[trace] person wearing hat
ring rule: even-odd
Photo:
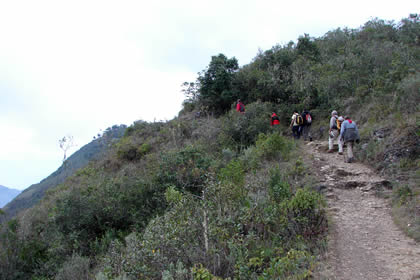
[[[328,153],[333,153],[334,141],[338,138],[340,134],[339,130],[337,126],[338,114],[336,110],[333,110],[331,113],[330,125],[329,132],[329,148]],[[338,139],[337,143],[338,141],[339,154],[342,154],[343,152],[343,142]]]
[[[349,163],[353,162],[353,148],[354,142],[359,142],[360,138],[357,126],[355,122],[351,120],[350,116],[345,116],[344,119],[345,119],[341,126],[340,135],[341,140],[346,144],[347,150],[347,162]]]

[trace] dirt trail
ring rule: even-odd
[[[361,280],[370,279],[420,279],[420,245],[402,233],[393,222],[390,213],[389,201],[378,196],[377,192],[385,193],[390,192],[390,182],[376,175],[374,171],[360,163],[345,163],[342,155],[335,153],[330,154],[326,153],[327,142],[314,141],[304,145],[305,153],[314,161],[314,171],[320,179],[322,187],[327,198],[328,208],[332,223],[330,227],[329,246],[326,263],[319,275],[319,279]]]

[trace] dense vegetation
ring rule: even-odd
[[[393,182],[396,220],[411,223],[407,232],[416,238],[420,228],[419,209],[419,151],[420,27],[419,16],[413,15],[397,24],[376,19],[355,30],[339,29],[329,32],[320,38],[301,36],[296,44],[292,42],[260,53],[247,65],[239,68],[237,60],[221,54],[212,57],[208,67],[200,73],[196,82],[185,83],[186,100],[178,118],[165,123],[139,121],[127,128],[123,137],[100,160],[92,162],[55,188],[48,191],[39,203],[3,227],[0,234],[0,279],[192,279],[308,279],[315,269],[317,257],[324,246],[327,229],[323,196],[316,191],[316,179],[311,176],[310,167],[299,157],[299,143],[290,139],[287,126],[293,110],[310,109],[314,115],[316,136],[327,139],[323,129],[332,109],[354,116],[361,129],[362,140],[357,149],[357,157],[382,171],[386,169]],[[274,110],[282,117],[282,128],[275,130],[269,126],[269,116]],[[246,103],[246,113],[241,114],[232,109],[238,97]]]

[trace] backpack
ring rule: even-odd
[[[297,125],[302,125],[303,123],[303,119],[301,115],[296,115],[295,122]]]
[[[306,119],[306,123],[310,124],[312,121],[311,115],[308,113],[307,112],[305,116]]]
[[[274,116],[273,118],[272,116],[272,121],[276,120],[280,121],[281,120],[277,117],[279,116]]]
[[[339,118],[336,118],[336,124],[337,130],[339,130],[340,132],[341,126],[341,125],[343,121],[340,121]]]

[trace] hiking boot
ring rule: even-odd
[[[338,152],[339,155],[343,155],[343,152]]]
[[[348,158],[347,161],[347,163],[352,163],[353,162],[353,158]]]
[[[334,151],[330,149],[326,152],[329,153],[333,153]]]

